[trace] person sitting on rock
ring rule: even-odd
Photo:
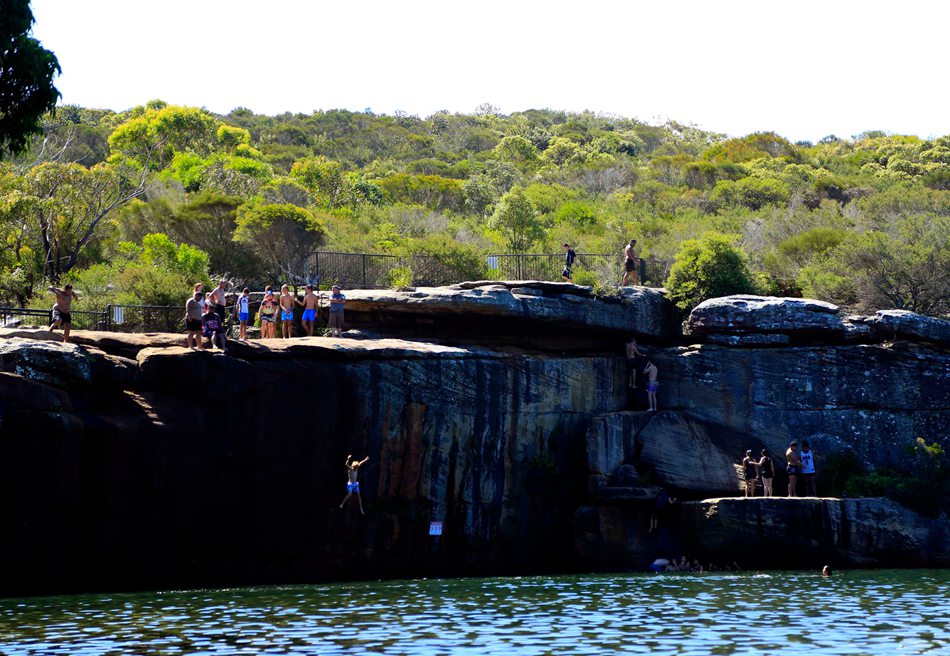
[[[648,362],[642,373],[648,376],[647,393],[649,407],[648,411],[653,412],[657,412],[657,405],[656,394],[659,384],[657,380],[658,374],[658,369],[652,362]]]
[[[226,339],[223,326],[219,316],[213,306],[209,305],[207,308],[202,320],[203,326],[203,335],[209,338],[212,349],[220,348],[222,350],[226,350]]]
[[[801,471],[801,461],[797,453],[798,447],[797,441],[792,441],[789,446],[785,454],[787,462],[786,472],[788,476],[788,497],[797,497],[797,478]]]
[[[773,496],[773,489],[772,485],[775,474],[773,461],[767,454],[767,450],[762,448],[760,460],[756,464],[759,470],[759,475],[762,481],[763,487],[763,496],[768,497]]]
[[[361,514],[365,514],[362,505],[359,484],[357,479],[358,475],[358,469],[369,460],[368,456],[361,461],[352,461],[352,455],[348,455],[346,461],[345,465],[347,472],[348,479],[347,486],[347,493],[340,505],[341,510],[353,494],[356,494]]]
[[[758,471],[756,466],[756,462],[752,457],[752,450],[747,450],[742,461],[742,465],[744,474],[745,488],[745,497],[754,497],[755,483],[758,477]]]

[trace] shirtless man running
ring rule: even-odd
[[[304,309],[302,317],[302,322],[308,336],[313,335],[319,301],[318,297],[313,291],[313,286],[308,284],[306,287],[306,293],[303,299],[303,304]]]
[[[48,291],[56,295],[56,302],[52,309],[52,323],[49,328],[50,334],[57,328],[63,326],[63,343],[69,342],[69,337],[71,325],[71,304],[74,298],[78,303],[79,297],[73,290],[71,284],[67,284],[63,289],[59,289],[53,286],[48,287]]]
[[[355,493],[358,501],[361,514],[365,514],[362,506],[359,485],[357,478],[358,476],[358,469],[369,460],[368,456],[361,461],[353,461],[352,456],[348,454],[345,465],[347,472],[348,479],[347,486],[347,493],[340,505],[341,509],[353,494]]]

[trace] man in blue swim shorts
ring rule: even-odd
[[[352,461],[352,455],[348,455],[345,464],[347,471],[348,480],[347,485],[347,493],[340,505],[341,509],[354,493],[358,501],[361,514],[365,514],[362,506],[359,485],[357,479],[358,473],[358,469],[369,460],[368,456],[361,461]]]
[[[250,313],[250,307],[249,288],[244,288],[242,294],[238,299],[235,307],[239,316],[240,328],[239,339],[243,341],[247,339],[247,329]]]
[[[294,308],[295,304],[303,305],[290,293],[288,285],[282,285],[281,290],[281,295],[279,299],[279,303],[281,310],[281,326],[282,338],[289,338],[293,337],[293,330]]]
[[[314,293],[312,285],[306,285],[306,293],[303,300],[303,305],[304,309],[302,317],[302,324],[309,337],[313,335],[319,300],[318,296]]]

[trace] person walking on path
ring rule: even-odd
[[[341,292],[339,286],[333,284],[329,301],[329,311],[328,322],[332,337],[341,337],[344,317],[344,308],[346,300],[345,296]]]
[[[761,457],[757,464],[763,485],[763,496],[768,497],[773,496],[773,489],[772,485],[775,474],[773,461],[767,454],[766,449],[761,449]]]
[[[634,248],[636,244],[636,239],[631,239],[629,243],[625,246],[623,251],[624,261],[624,274],[622,279],[621,286],[627,286],[628,280],[632,277],[632,285],[638,285],[636,269],[637,262],[634,253]]]
[[[561,245],[565,253],[565,265],[561,275],[563,280],[567,282],[573,283],[572,274],[572,270],[573,264],[576,258],[576,253],[567,242]]]
[[[801,461],[797,453],[798,447],[797,441],[792,441],[789,446],[785,454],[787,463],[786,470],[788,477],[788,497],[797,497],[797,478],[801,472]]]
[[[302,324],[308,336],[313,336],[319,301],[318,297],[313,291],[313,286],[309,283],[306,287],[306,293],[303,300],[303,305],[304,309],[302,317]]]
[[[752,450],[747,450],[742,461],[745,485],[745,497],[754,497],[755,489],[755,483],[759,476],[758,474],[757,463],[752,457]]]
[[[71,284],[66,284],[64,288],[60,289],[53,286],[48,287],[48,291],[55,295],[56,301],[52,308],[52,322],[48,329],[51,334],[58,327],[63,327],[63,342],[68,344],[71,325],[71,304],[74,299],[78,302],[80,298],[73,289]]]
[[[247,327],[250,315],[250,305],[249,288],[244,288],[241,295],[238,299],[235,306],[238,316],[240,324],[240,332],[239,339],[246,342],[247,334]]]
[[[222,326],[225,324],[226,302],[226,288],[228,284],[226,280],[220,280],[218,285],[211,293],[211,299],[214,311],[217,314]]]
[[[804,485],[804,496],[817,497],[816,480],[816,470],[814,458],[814,453],[810,450],[810,445],[808,441],[803,441],[801,451],[799,456],[801,464],[801,475]]]
[[[289,286],[285,284],[281,288],[281,295],[279,300],[279,304],[281,309],[281,326],[282,338],[293,338],[293,329],[294,309],[295,305],[301,303],[289,292]]]
[[[361,514],[365,514],[362,505],[359,484],[357,479],[359,468],[369,460],[368,456],[361,461],[353,461],[352,455],[348,455],[345,464],[348,479],[347,484],[347,493],[340,505],[341,510],[354,493],[358,501]]]
[[[195,348],[198,350],[203,350],[202,340],[201,338],[203,326],[202,318],[203,316],[203,294],[200,288],[196,286],[193,296],[187,301],[185,306],[186,330],[187,330],[186,343],[186,348]]]

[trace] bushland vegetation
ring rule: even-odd
[[[731,138],[673,121],[658,125],[611,115],[534,110],[504,115],[487,104],[469,115],[441,111],[427,117],[336,110],[266,116],[241,107],[223,115],[155,100],[122,112],[63,105],[43,121],[41,133],[21,155],[0,164],[0,304],[29,305],[49,282],[70,281],[88,295],[145,303],[178,302],[193,280],[226,276],[240,285],[300,281],[308,251],[318,248],[363,252],[437,255],[459,269],[459,276],[483,272],[484,255],[491,252],[558,252],[565,241],[579,252],[617,252],[632,237],[649,263],[648,283],[666,286],[684,310],[711,295],[743,291],[815,297],[858,310],[897,307],[941,316],[950,312],[950,136],[930,139],[872,131],[846,138],[829,136],[816,143],[792,143],[774,132]],[[590,284],[617,285],[594,272],[584,272],[581,259],[579,279]]]

